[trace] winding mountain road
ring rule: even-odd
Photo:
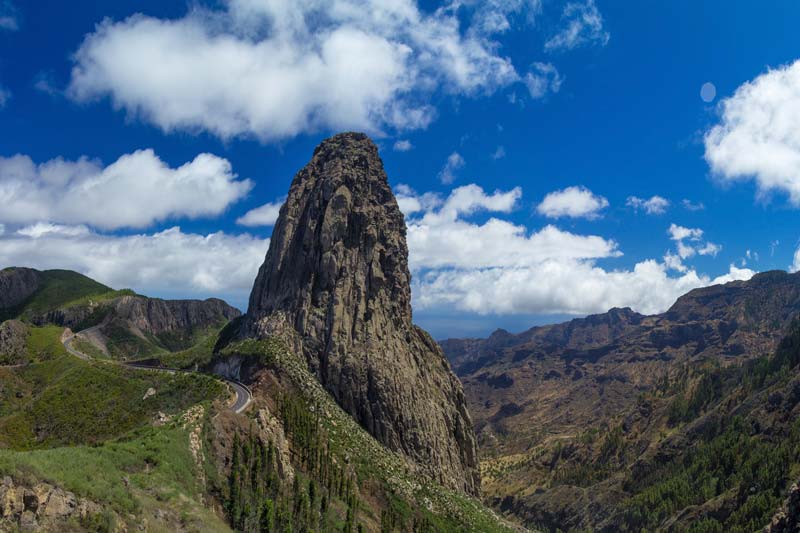
[[[243,412],[251,403],[253,398],[251,390],[245,385],[238,381],[232,380],[215,375],[216,378],[226,383],[234,392],[236,396],[234,401],[227,408],[237,414]],[[95,326],[73,334],[63,339],[62,342],[67,352],[74,356],[86,361],[94,361],[93,357],[79,350],[72,345],[77,335],[91,333],[98,330],[99,326]],[[133,362],[104,361],[113,364],[138,369],[171,373],[200,373],[190,370],[176,369],[152,366]]]

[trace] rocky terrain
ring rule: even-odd
[[[702,424],[714,409],[729,411],[730,415],[755,416],[769,397],[764,391],[768,384],[776,394],[785,395],[786,384],[768,381],[746,389],[750,374],[770,359],[790,332],[800,307],[800,275],[768,271],[749,280],[695,290],[680,298],[666,313],[648,317],[623,308],[561,324],[533,328],[517,335],[499,330],[486,339],[451,339],[440,343],[461,378],[479,438],[486,497],[502,510],[522,517],[528,524],[553,529],[623,527],[621,513],[643,487],[632,490],[626,479],[634,465],[642,466],[676,457],[699,444],[692,424]],[[760,419],[776,433],[789,432],[790,421],[771,412]]]
[[[0,271],[0,309],[8,309],[13,308],[21,304],[29,298],[36,292],[40,285],[40,273],[34,269],[24,268],[6,268]]]
[[[0,272],[0,284],[9,290],[0,303],[0,319],[17,319],[34,326],[57,325],[79,331],[93,328],[87,335],[97,348],[106,355],[118,358],[137,358],[165,352],[185,349],[196,343],[200,337],[213,333],[241,313],[220,299],[196,300],[165,300],[137,295],[129,290],[116,291],[75,272],[60,270],[42,271],[26,268],[8,268]],[[16,326],[6,322],[0,328],[0,342],[7,347],[8,354],[14,353],[10,346],[12,328],[19,334],[19,320]]]
[[[305,356],[310,369],[336,401],[382,444],[406,456],[418,468],[447,486],[475,494],[480,490],[475,442],[462,388],[440,349],[428,334],[412,323],[410,281],[404,219],[391,190],[376,145],[363,134],[347,133],[328,138],[316,149],[310,162],[295,176],[272,235],[269,251],[256,279],[240,336],[263,339],[283,332],[290,347]]]
[[[24,286],[13,272],[20,271],[39,281],[9,300],[0,332],[3,349],[24,364],[0,367],[0,476],[9,476],[0,489],[0,529],[206,531],[479,531],[488,533],[524,530],[498,517],[475,497],[480,490],[475,439],[463,391],[440,347],[412,322],[404,220],[389,187],[376,146],[363,134],[340,134],[320,144],[308,166],[296,175],[244,316],[220,300],[166,301],[114,290],[69,271],[6,270],[7,286]],[[252,390],[253,400],[241,414],[227,409],[230,393],[223,382],[203,373],[223,375],[241,380]],[[107,363],[108,357],[139,360],[138,366]],[[140,365],[192,370],[188,372],[154,371]],[[66,502],[58,513],[50,510],[50,500]]]
[[[100,513],[101,509],[99,505],[84,498],[78,498],[72,493],[46,483],[39,483],[32,487],[18,486],[10,477],[5,476],[0,483],[0,525],[16,527],[24,531],[63,531],[65,521],[73,521],[77,526],[81,521],[87,522],[91,517]]]
[[[0,363],[5,365],[18,364],[24,362],[27,352],[27,345],[26,341],[27,333],[27,328],[22,322],[15,320],[8,320],[0,323]]]

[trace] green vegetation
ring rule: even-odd
[[[158,345],[158,341],[155,337],[151,336],[144,338],[133,333],[123,324],[117,321],[113,321],[103,327],[103,333],[107,337],[106,346],[111,357],[115,359],[142,359],[160,355],[167,351]]]
[[[12,309],[0,310],[0,321],[16,317],[29,318],[35,315],[41,315],[53,310],[104,297],[108,298],[108,293],[113,293],[112,289],[76,272],[64,270],[48,270],[40,273],[41,281],[39,288],[27,301]]]
[[[29,449],[88,443],[97,443],[123,434],[150,421],[159,412],[176,413],[193,404],[210,400],[220,395],[224,387],[216,380],[207,376],[179,373],[175,374],[126,368],[109,364],[88,363],[67,354],[51,360],[11,370],[14,378],[6,386],[13,388],[7,392],[17,399],[15,410],[0,418],[0,446],[18,449]],[[145,400],[145,393],[151,388],[156,392]]]
[[[272,442],[263,443],[253,432],[240,438],[237,432],[234,437],[231,458],[231,467],[227,482],[227,498],[225,507],[232,525],[239,531],[319,531],[356,532],[356,516],[359,504],[354,477],[344,468],[338,466],[321,440],[309,434],[316,447],[316,453],[312,453],[314,447],[304,446],[299,450],[307,452],[300,457],[300,462],[291,483],[284,482],[280,476],[275,447]],[[305,421],[305,415],[301,413],[295,422]]]
[[[278,340],[273,338],[260,341],[248,340],[231,344],[222,350],[223,357],[236,355],[257,359],[260,363],[291,383],[277,399],[276,409],[285,432],[290,438],[293,465],[299,474],[299,491],[282,487],[284,496],[269,498],[276,521],[282,498],[292,501],[292,525],[297,515],[294,506],[296,496],[305,490],[310,500],[307,487],[313,480],[316,494],[326,495],[329,509],[339,508],[339,521],[320,518],[321,531],[336,523],[336,530],[357,531],[360,524],[370,524],[386,531],[480,531],[489,533],[510,530],[479,502],[413,473],[402,458],[383,447],[338,406],[309,371],[306,362],[298,355],[292,353]],[[263,510],[267,504],[256,506],[253,500],[241,490],[229,515],[236,525],[243,514],[251,517]],[[322,499],[320,495],[320,508],[314,507],[312,519],[322,516]],[[250,513],[234,514],[233,508],[243,509],[249,504]],[[373,515],[373,509],[383,509],[380,515]]]
[[[701,531],[729,531],[734,533],[760,530],[770,519],[783,500],[782,494],[791,472],[800,462],[800,421],[795,422],[788,435],[770,438],[762,435],[753,435],[751,424],[736,416],[718,436],[708,442],[702,443],[687,453],[682,462],[672,463],[657,469],[641,480],[631,480],[626,489],[636,493],[625,505],[625,523],[631,531],[651,530],[678,511],[692,505],[700,505],[722,496],[733,500],[732,512],[727,516],[704,517]]]
[[[790,371],[800,365],[800,323],[795,323],[772,357],[757,358],[737,367],[722,368],[718,365],[704,368],[689,389],[686,376],[681,390],[669,406],[669,424],[675,425],[692,421],[704,413],[707,417],[695,433],[697,442],[676,460],[654,468],[646,474],[626,482],[625,489],[633,495],[624,504],[624,521],[629,531],[652,530],[679,511],[691,506],[702,506],[718,500],[730,502],[708,516],[701,516],[692,526],[691,531],[702,532],[730,531],[736,533],[762,529],[782,502],[787,484],[800,472],[800,420],[789,425],[777,419],[765,420],[762,414],[751,411],[758,403],[742,401],[757,397],[761,403],[782,400],[780,388],[788,383]],[[762,432],[762,424],[771,424],[770,431]],[[735,416],[724,413],[737,412]]]
[[[103,518],[113,526],[118,522],[130,521],[128,530],[135,530],[141,519],[128,516],[154,516],[155,510],[185,530],[222,531],[228,530],[210,509],[203,505],[203,487],[198,478],[197,468],[188,446],[188,432],[178,421],[161,428],[145,427],[128,434],[124,440],[109,441],[98,446],[79,446],[21,452],[0,449],[0,475],[13,476],[18,483],[44,481],[54,484],[101,505],[106,510],[105,517],[93,517],[95,521]]]
[[[66,355],[66,351],[61,341],[61,335],[63,334],[64,328],[56,326],[46,326],[42,327],[28,327],[28,334],[26,340],[26,347],[31,361],[44,361],[52,359],[56,357]]]

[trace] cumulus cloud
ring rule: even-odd
[[[695,288],[752,277],[753,271],[732,266],[728,273],[713,279],[691,270],[678,277],[669,276],[665,265],[654,260],[647,260],[636,264],[632,270],[606,270],[589,261],[550,260],[526,267],[477,269],[468,271],[442,271],[427,273],[415,282],[416,302],[421,308],[451,307],[480,314],[514,314],[518,313],[582,315],[607,311],[612,307],[630,307],[639,312],[647,314],[662,312],[669,308],[679,296]]]
[[[633,208],[636,211],[642,210],[649,215],[659,215],[665,213],[670,204],[668,200],[658,195],[654,195],[648,199],[641,198],[634,196],[630,196],[627,198],[626,205]]]
[[[11,97],[11,92],[5,88],[1,85],[0,86],[0,109],[4,108],[10,99]]]
[[[564,189],[555,191],[547,194],[541,203],[536,208],[538,213],[549,218],[571,217],[576,218],[597,218],[600,211],[609,205],[608,200],[602,196],[596,195],[586,187],[578,186],[572,186]]]
[[[426,127],[436,115],[428,97],[434,94],[477,96],[521,80],[511,60],[501,54],[498,36],[511,28],[510,17],[535,13],[539,2],[524,1],[448,4],[430,13],[420,10],[415,0],[356,0],[273,2],[250,0],[225,0],[218,11],[195,7],[180,19],[161,19],[138,14],[121,21],[104,20],[77,50],[68,93],[74,100],[87,101],[109,96],[115,107],[149,121],[164,130],[204,130],[223,138],[241,135],[257,137],[263,141],[277,140],[320,129],[357,129],[377,133],[387,128],[402,130]]]
[[[398,140],[394,143],[393,147],[394,151],[404,152],[409,151],[413,148],[412,143],[408,140],[402,139],[404,140]]]
[[[457,171],[465,165],[465,161],[461,155],[457,152],[454,152],[449,155],[443,168],[439,173],[439,179],[444,184],[451,184],[455,179]]]
[[[545,42],[545,50],[572,49],[589,44],[597,44],[605,47],[611,36],[603,27],[603,18],[596,6],[594,0],[587,0],[583,2],[570,2],[565,6],[562,16],[565,25],[558,33]]]
[[[720,245],[710,242],[702,242],[704,231],[698,228],[689,228],[677,225],[672,222],[667,232],[671,240],[675,241],[678,255],[680,259],[686,259],[698,255],[708,255],[715,256],[723,249]]]
[[[407,205],[417,202],[406,212],[415,309],[454,309],[478,313],[584,314],[604,311],[613,306],[629,306],[641,312],[652,313],[664,311],[682,294],[696,287],[738,279],[748,279],[755,272],[731,266],[725,275],[715,278],[702,274],[684,265],[678,255],[670,254],[663,263],[652,259],[640,261],[631,270],[602,268],[597,261],[612,261],[622,255],[618,245],[614,240],[595,235],[580,235],[548,225],[534,231],[501,218],[518,207],[522,194],[520,189],[487,193],[475,184],[455,189],[444,199],[429,194],[421,195],[406,187],[398,191]],[[676,228],[675,233],[685,239],[698,234],[689,228],[687,232]],[[475,222],[471,217],[478,213],[494,215],[481,223]],[[681,275],[670,275],[677,265]],[[422,201],[425,196],[439,201]]]
[[[274,202],[270,202],[249,211],[243,216],[238,218],[236,222],[238,224],[250,227],[265,226],[273,226],[277,220],[279,215],[280,209],[285,199],[280,199]]]
[[[205,235],[186,233],[175,227],[157,233],[120,236],[99,234],[84,227],[61,226],[43,223],[0,236],[0,265],[31,266],[42,269],[63,268],[79,271],[103,283],[116,288],[129,287],[143,294],[169,296],[206,298],[212,296],[224,297],[242,305],[246,300],[269,243],[269,239],[259,239],[247,234],[236,236],[218,232]]]
[[[531,69],[525,76],[524,81],[531,97],[536,100],[544,98],[549,93],[557,93],[560,89],[563,80],[555,66],[550,63],[545,63],[537,62],[532,65]]]
[[[65,224],[87,224],[101,229],[142,228],[157,222],[179,217],[194,218],[219,215],[232,203],[246,195],[254,184],[249,180],[238,180],[227,160],[205,153],[177,168],[171,168],[148,148],[121,156],[116,162],[104,167],[98,161],[83,157],[73,162],[58,158],[37,165],[29,156],[0,157],[0,203],[4,206],[0,213],[0,222],[24,225],[42,220]]]
[[[732,96],[720,102],[720,122],[705,134],[705,158],[713,172],[722,180],[728,182],[754,180],[761,195],[777,191],[787,193],[791,203],[800,208],[800,123],[797,119],[800,114],[800,60],[776,69],[772,69],[739,87]]]

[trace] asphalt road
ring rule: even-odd
[[[237,414],[244,411],[252,401],[252,393],[248,387],[240,382],[223,378],[219,376],[213,376],[225,382],[235,393],[235,401],[227,408]],[[181,372],[188,373],[199,373],[194,371],[151,366],[142,364],[111,361],[105,361],[107,362],[138,369],[171,373]],[[93,360],[93,358],[77,349],[73,346],[73,342],[77,333],[63,340],[63,344],[68,353],[81,359],[88,361]],[[78,333],[86,333],[99,328],[99,326],[95,326]]]

